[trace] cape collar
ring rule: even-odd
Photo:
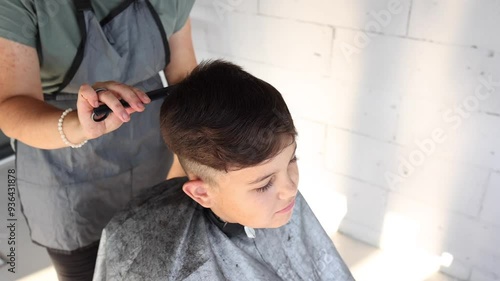
[[[205,208],[205,213],[209,220],[213,223],[223,232],[229,237],[232,237],[244,234],[250,238],[255,238],[255,231],[253,228],[247,227],[237,223],[229,223],[224,221],[214,214],[212,210],[208,208]]]

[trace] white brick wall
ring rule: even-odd
[[[374,31],[378,30],[372,22],[378,22],[380,27],[380,33],[403,35],[406,33],[410,5],[411,1],[407,0],[397,1],[369,0],[360,1],[342,0],[274,0],[270,1],[260,1],[260,12],[265,15],[287,18],[341,27],[358,29]]]
[[[480,218],[486,222],[496,226],[500,226],[500,212],[498,212],[498,198],[500,198],[500,173],[492,173],[490,176],[484,200],[484,203],[481,211]]]
[[[385,171],[396,171],[396,166],[395,155],[398,147],[391,143],[379,140],[341,129],[336,128],[330,125],[327,133],[326,166],[329,171],[340,174],[349,176],[359,180],[389,189],[385,176]]]
[[[475,1],[465,0],[421,0],[417,1],[413,1],[409,34],[411,37],[418,38],[440,42],[479,47],[499,51],[500,49],[500,41],[497,28],[500,24],[500,17],[497,16],[500,12],[500,3],[495,0],[479,0]]]
[[[321,73],[328,71],[333,31],[331,27],[299,22],[292,20],[268,17],[235,12],[226,12],[222,18],[214,7],[197,7],[193,15],[200,13],[208,14],[207,18],[215,20],[204,26],[204,46],[200,46],[202,50],[239,57],[267,64],[285,67],[291,69],[313,69]]]
[[[334,173],[329,173],[329,181],[336,191],[345,195],[347,201],[348,211],[345,219],[349,220],[353,223],[365,226],[370,229],[381,231],[381,226],[379,222],[383,220],[386,211],[387,203],[388,191],[382,188],[371,185],[367,183]]]
[[[496,0],[399,0],[213,0],[198,0],[192,12],[193,38],[199,59],[224,58],[241,65],[250,72],[274,85],[283,95],[291,110],[299,133],[298,153],[301,172],[300,189],[329,233],[339,230],[355,238],[377,246],[405,248],[411,257],[411,251],[424,251],[435,258],[445,252],[454,256],[453,264],[440,270],[461,280],[476,281],[500,280],[500,132],[500,48],[499,25],[500,1]]]

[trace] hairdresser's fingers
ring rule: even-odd
[[[98,96],[94,89],[88,85],[84,84],[80,87],[78,95],[78,101],[85,102],[81,104],[88,109],[90,109],[95,108],[99,106],[99,103]]]
[[[137,88],[133,87],[130,88],[136,93],[136,94],[144,104],[147,104],[151,102],[151,100],[149,96],[143,91]]]
[[[117,117],[112,114],[102,122],[94,122],[91,118],[93,111],[96,106],[92,103],[96,102],[97,94],[93,88],[88,85],[84,84],[80,88],[77,101],[77,108],[78,118],[82,129],[87,139],[93,139],[99,137],[120,127],[123,122]]]
[[[144,92],[137,88],[133,87],[120,83],[111,81],[109,82],[102,82],[103,87],[113,92],[118,99],[122,99],[126,101],[131,107],[140,112],[144,110],[144,104],[150,103],[150,99]]]
[[[108,106],[114,114],[110,114],[108,117],[112,116],[116,116],[123,122],[128,122],[130,119],[130,115],[125,108],[120,102],[119,98],[118,97],[113,91],[109,90],[98,93],[100,102]]]

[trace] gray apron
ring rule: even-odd
[[[23,211],[28,223],[32,240],[40,245],[65,252],[92,245],[99,240],[102,230],[115,213],[126,205],[140,191],[164,180],[172,161],[172,157],[161,138],[159,124],[159,112],[162,101],[156,101],[147,105],[145,112],[132,114],[130,122],[124,124],[117,130],[89,142],[80,149],[65,148],[54,150],[43,150],[30,147],[20,141],[16,141],[16,160],[19,192]],[[72,65],[58,94],[45,96],[47,102],[61,109],[76,108],[76,94],[81,84],[86,83],[91,85],[98,81],[115,80],[147,91],[163,87],[158,72],[168,64],[170,54],[165,32],[157,14],[147,0],[126,1],[100,22],[96,19],[89,1],[75,0],[78,21],[82,35],[82,42]]]

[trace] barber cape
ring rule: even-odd
[[[187,178],[176,178],[161,183],[148,190],[135,199],[127,209],[117,214],[106,227],[102,233],[95,271],[94,280],[194,280],[198,281],[223,280],[251,281],[262,280],[318,280],[341,281],[354,280],[330,239],[323,229],[300,193],[296,196],[296,202],[290,222],[280,228],[270,229],[257,229],[245,228],[238,224],[225,224],[219,221],[210,209],[205,209],[185,194],[181,189]]]

